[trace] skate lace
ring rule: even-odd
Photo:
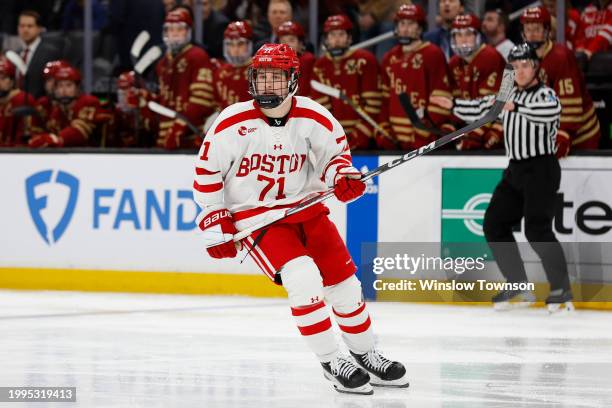
[[[358,369],[351,361],[344,357],[339,356],[331,362],[331,371],[334,376],[340,376],[348,378]]]
[[[380,352],[375,349],[373,349],[366,353],[364,360],[364,364],[365,364],[374,370],[380,372],[385,372],[393,363],[393,362],[382,356]]]

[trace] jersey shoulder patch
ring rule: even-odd
[[[235,125],[245,121],[261,118],[263,119],[263,115],[259,109],[254,104],[253,99],[245,102],[241,102],[231,105],[223,110],[213,125],[213,134],[217,134]]]

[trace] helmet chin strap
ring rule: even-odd
[[[273,117],[284,117],[289,109],[287,109],[291,103],[292,98],[297,91],[297,86],[292,92],[288,93],[285,98],[281,100],[281,102],[274,106],[269,105],[269,107],[267,107],[258,102],[258,104],[266,116]],[[277,99],[281,99],[281,96],[274,95]],[[267,97],[267,95],[264,95],[259,97],[259,98],[263,97]]]

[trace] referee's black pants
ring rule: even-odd
[[[551,290],[570,288],[565,256],[552,228],[557,191],[560,184],[561,170],[557,159],[553,154],[519,161],[511,160],[494,192],[485,214],[483,230],[492,252],[502,273],[508,282],[528,281],[516,242],[511,229],[525,217],[525,235],[531,246],[541,259]]]

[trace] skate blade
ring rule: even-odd
[[[370,384],[377,387],[400,388],[409,388],[409,382],[407,377],[407,373],[399,379],[393,380],[383,380],[374,374],[370,372]]]
[[[341,384],[332,376],[329,373],[325,372],[324,373],[325,378],[331,381],[336,391],[342,393],[362,395],[371,395],[374,393],[371,384],[367,383],[362,386],[354,388],[349,388],[345,387]]]
[[[548,304],[547,307],[549,314],[567,314],[571,313],[575,311],[575,307],[571,301],[569,301],[562,304]]]
[[[530,307],[535,304],[535,302],[529,301],[526,301],[522,302],[498,302],[493,304],[495,312],[496,311],[507,311],[519,309],[522,309]]]

